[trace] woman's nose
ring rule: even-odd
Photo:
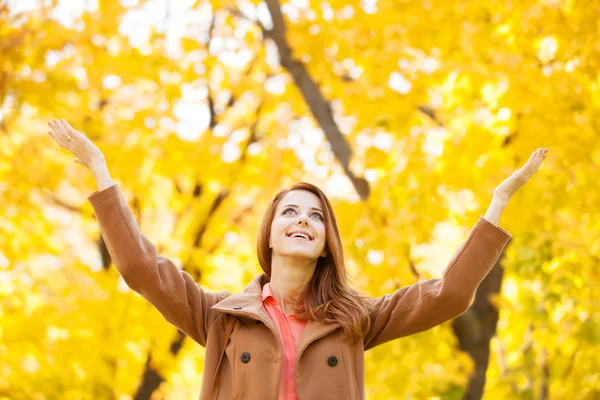
[[[308,226],[307,219],[306,217],[301,216],[297,224],[303,224],[307,226]]]

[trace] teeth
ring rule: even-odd
[[[294,237],[300,237],[304,238],[308,240],[310,240],[306,235],[300,234],[295,234],[291,236]]]

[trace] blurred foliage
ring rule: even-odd
[[[369,180],[372,195],[362,203],[346,179],[291,77],[279,66],[275,44],[264,37],[256,19],[269,27],[266,4],[255,1],[96,1],[74,13],[65,2],[39,1],[40,7],[17,12],[0,2],[0,399],[129,399],[137,389],[150,351],[153,365],[166,379],[153,398],[196,398],[200,389],[204,349],[188,340],[176,358],[168,352],[175,330],[148,304],[124,285],[115,269],[102,264],[98,226],[86,197],[96,189],[92,176],[46,134],[49,118],[63,118],[90,137],[104,152],[113,179],[120,184],[143,231],[164,255],[191,266],[205,289],[239,291],[259,271],[254,244],[262,212],[277,190],[302,179],[322,186],[334,204],[354,285],[376,297],[423,278],[437,276],[487,206],[495,186],[526,161],[537,147],[549,147],[549,156],[536,176],[512,199],[499,225],[514,235],[504,259],[505,276],[500,297],[493,299],[500,309],[498,331],[492,346],[484,399],[600,399],[600,310],[597,292],[600,270],[599,108],[600,104],[600,4],[597,0],[451,1],[292,1],[283,3],[289,44],[297,61],[303,63],[330,103],[337,123],[353,149],[352,169]],[[473,364],[459,349],[448,323],[428,331],[388,343],[366,353],[366,382],[368,399],[460,399]],[[207,221],[211,205],[224,189],[229,195]],[[199,225],[207,225],[200,244],[193,241]]]

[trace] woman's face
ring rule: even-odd
[[[319,256],[327,254],[324,251],[326,242],[324,217],[323,208],[319,197],[313,193],[305,190],[291,190],[278,203],[272,223],[269,242],[273,252],[283,256],[291,256],[317,260]],[[309,239],[299,237],[289,236],[292,232],[302,231],[309,235]]]

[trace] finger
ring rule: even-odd
[[[530,158],[525,165],[523,169],[523,171],[527,177],[528,180],[531,174],[532,175],[537,169],[542,160],[540,151],[538,149],[531,154]]]
[[[544,155],[543,150],[544,149],[539,148],[541,149],[536,150],[536,161],[538,161],[543,158]]]
[[[72,137],[72,140],[79,139],[80,139],[82,134],[71,126],[67,121],[63,120],[69,135],[73,136]]]
[[[67,133],[70,133],[70,131],[68,123],[63,119],[58,120],[60,121],[64,129]]]
[[[540,161],[541,162],[546,156],[546,149],[542,148],[541,148],[539,153]]]
[[[54,131],[48,131],[48,134],[58,143],[62,146],[61,141],[59,139],[58,134]]]
[[[537,170],[543,161],[545,157],[546,157],[544,152],[543,149],[539,149],[539,151],[536,157],[535,164],[534,163],[536,172]]]
[[[57,132],[52,131],[48,131],[48,133],[58,144],[62,146],[61,142],[58,137],[56,133]]]
[[[537,150],[531,153],[530,158],[529,158],[525,165],[528,166],[532,165],[533,164],[537,161],[538,152]]]
[[[49,122],[49,124],[52,128],[55,134],[60,135],[62,135],[62,126],[58,123],[56,119],[53,120]]]
[[[66,120],[62,120],[67,130],[74,136],[79,132],[73,128]]]
[[[539,147],[536,151],[536,155],[542,155],[542,149],[540,148]]]
[[[57,128],[54,120],[50,120],[52,121],[48,121],[48,124],[53,131],[57,131]]]
[[[58,118],[57,123],[61,129],[61,133],[62,133],[67,136],[69,135],[69,132],[63,120],[59,119]]]
[[[57,119],[56,121],[56,125],[58,129],[59,133],[59,135],[63,141],[67,143],[71,142],[71,144],[73,140],[71,137],[71,140],[67,140],[69,136],[74,136],[69,133],[69,132],[63,122],[63,120]]]
[[[56,118],[51,121],[51,122],[56,128],[58,130],[62,130],[62,124],[61,124],[59,119]]]
[[[54,139],[64,148],[70,151],[69,146],[69,142],[58,133],[55,131],[53,132],[49,132]]]

